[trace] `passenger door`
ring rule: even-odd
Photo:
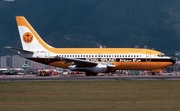
[[[48,62],[49,62],[50,52],[45,52],[45,61]]]
[[[150,52],[146,52],[146,62],[151,62],[151,53]]]

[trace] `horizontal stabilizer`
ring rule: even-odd
[[[22,53],[29,54],[33,54],[33,52],[25,50],[20,49],[7,46],[3,48],[5,48],[10,49],[14,51],[16,51]]]

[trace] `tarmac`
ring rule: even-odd
[[[97,80],[180,80],[180,76],[174,75],[157,75],[153,76],[149,75],[141,76],[43,76],[27,75],[1,75],[0,78],[0,82],[9,81],[81,81],[92,80],[90,81]]]

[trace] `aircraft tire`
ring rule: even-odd
[[[90,72],[86,72],[86,76],[97,76],[97,73]]]
[[[87,72],[86,71],[86,76],[91,76],[91,73]]]
[[[94,76],[97,76],[97,73],[93,73],[90,75]]]
[[[91,76],[91,74],[90,73],[86,73],[86,76]]]
[[[155,72],[152,72],[152,75],[155,75]]]

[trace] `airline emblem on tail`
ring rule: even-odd
[[[33,35],[29,32],[27,32],[23,34],[23,41],[28,44],[32,42],[33,38]]]

